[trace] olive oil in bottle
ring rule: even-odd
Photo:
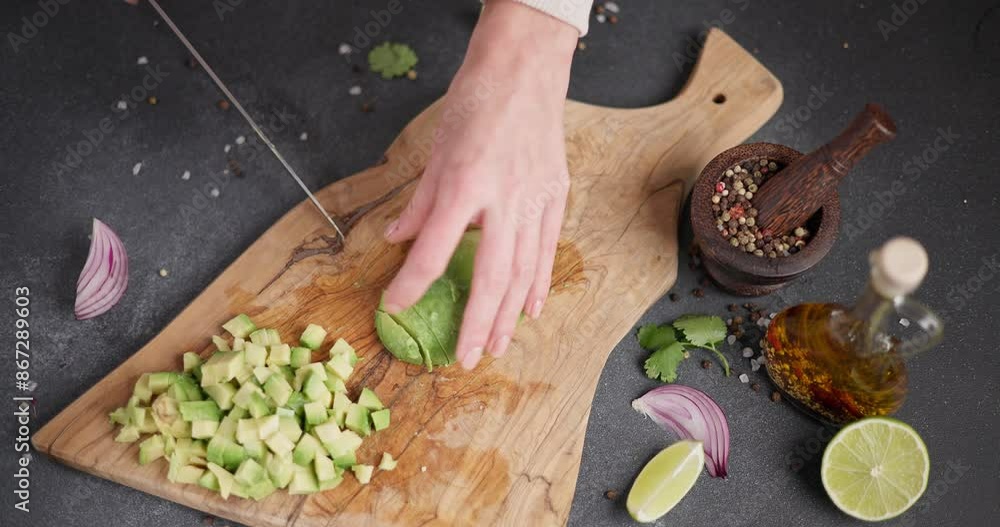
[[[941,322],[933,313],[906,297],[919,286],[927,271],[928,263],[926,252],[920,244],[910,238],[894,238],[871,255],[871,278],[864,292],[853,307],[830,303],[807,303],[788,308],[777,315],[769,325],[764,347],[768,373],[775,384],[803,409],[822,420],[841,425],[865,417],[893,414],[904,403],[908,388],[908,376],[905,359],[937,342],[941,334]],[[891,324],[898,324],[900,313],[914,317],[914,327],[922,330],[920,337],[904,341],[893,335]]]

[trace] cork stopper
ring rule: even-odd
[[[891,239],[880,248],[872,252],[870,256],[872,286],[882,295],[888,298],[892,298],[910,294],[918,288],[926,274],[928,269],[928,256],[922,245],[917,241],[908,237],[896,237]]]

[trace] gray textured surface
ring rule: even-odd
[[[36,456],[31,466],[31,514],[13,512],[12,319],[13,287],[31,287],[33,376],[39,383],[35,430],[147,341],[277,218],[303,197],[267,155],[245,164],[246,178],[231,180],[209,206],[190,216],[180,212],[225,164],[224,144],[249,131],[234,112],[221,113],[213,106],[219,95],[206,77],[184,68],[185,54],[147,6],[132,8],[119,1],[87,3],[71,1],[15,53],[6,35],[0,46],[0,290],[4,294],[0,334],[9,353],[2,367],[6,422],[0,428],[3,524],[23,526],[84,525],[199,525],[203,514],[81,473]],[[570,96],[587,102],[627,107],[656,103],[675,94],[689,71],[676,69],[670,55],[728,6],[736,16],[724,29],[760,58],[785,84],[785,101],[776,117],[753,138],[810,150],[831,136],[868,100],[883,102],[897,119],[901,134],[892,145],[875,151],[841,188],[845,222],[874,214],[876,221],[859,236],[845,232],[826,260],[804,279],[762,303],[774,309],[812,298],[846,301],[862,286],[867,251],[890,235],[907,232],[930,248],[933,269],[920,295],[947,319],[947,340],[912,365],[912,395],[899,416],[922,433],[933,457],[931,488],[915,510],[889,525],[988,525],[1000,512],[1000,474],[996,334],[998,280],[974,281],[987,259],[997,259],[997,95],[1000,91],[1000,10],[988,1],[896,2],[920,8],[884,40],[877,25],[894,11],[889,2],[798,2],[773,0],[625,1],[618,26],[595,25],[575,63]],[[168,2],[168,9],[238,94],[260,114],[279,109],[291,115],[288,126],[273,137],[313,189],[373,164],[401,126],[442,93],[460,61],[476,13],[475,1],[412,1],[380,32],[413,45],[421,57],[419,81],[386,82],[350,72],[335,48],[371,19],[368,9],[385,7],[380,1],[333,5],[302,2],[245,2],[220,20],[210,3]],[[818,479],[818,459],[824,435],[815,423],[737,382],[687,361],[680,380],[711,393],[727,411],[733,433],[730,478],[723,482],[705,477],[660,525],[853,525],[827,501]],[[628,403],[653,385],[639,370],[643,354],[631,337],[613,351],[596,392],[570,526],[630,525],[622,505],[602,498],[605,489],[625,490],[645,461],[672,439],[632,411]],[[104,316],[86,323],[72,320],[73,285],[87,251],[88,219],[96,215],[117,229],[131,253],[132,279],[123,303]],[[119,95],[141,82],[140,54],[169,73],[155,90],[159,105],[138,104],[67,178],[54,177],[51,165],[106,116]],[[684,297],[677,304],[663,298],[642,320],[661,322],[690,311],[720,312],[731,299],[711,289],[703,300],[688,295],[699,277],[683,267],[676,290]],[[933,143],[940,126],[961,135],[927,170],[913,171],[911,158]],[[13,1],[0,6],[0,30],[15,31],[40,8],[35,1]],[[376,113],[362,114],[346,91],[355,82],[378,99]],[[904,190],[883,212],[871,212],[870,204],[896,180]],[[826,101],[808,108],[811,87],[827,92]],[[964,284],[977,290],[966,299],[957,289]],[[137,177],[130,170],[139,160],[145,165]],[[949,464],[968,467],[949,474]]]

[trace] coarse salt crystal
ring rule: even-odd
[[[189,180],[191,176],[191,175],[190,171],[186,170],[185,170],[181,176],[181,179],[184,180]]]
[[[301,141],[305,141],[308,139],[308,135],[306,132],[302,132],[299,137],[299,138]]]
[[[744,373],[739,376],[739,380],[743,383],[748,383],[749,381],[749,377],[748,375]]]
[[[226,153],[230,152],[231,148],[231,145],[227,144],[224,147],[224,152]]]
[[[604,8],[608,11],[612,13],[618,14],[620,11],[620,7],[614,2],[607,2],[604,4]]]
[[[338,48],[338,53],[341,55],[346,55],[352,53],[353,49],[349,44],[345,43],[341,43]]]
[[[235,143],[238,145],[243,145],[246,141],[246,139],[243,135],[239,136],[235,139]]]
[[[595,18],[596,18],[597,22],[601,23],[605,23],[606,21],[606,16],[603,14],[597,14]]]
[[[734,335],[729,335],[727,338],[727,342],[729,345],[733,345],[736,341],[736,336]]]
[[[132,170],[133,175],[138,175],[138,174],[142,168],[142,162],[137,162],[134,166]]]
[[[355,96],[359,95],[363,92],[360,86],[355,85],[355,86],[350,87],[349,92],[350,95]]]
[[[910,322],[909,320],[905,318],[901,318],[899,321],[899,324],[904,327],[908,327],[910,326]]]
[[[754,353],[753,349],[749,347],[745,347],[742,351],[742,355],[745,359],[746,358],[752,357]]]
[[[421,468],[421,472],[425,472],[427,471],[427,467],[426,466],[422,466]]]
[[[761,365],[760,361],[759,361],[755,359],[751,359],[750,362],[752,372],[753,371],[757,371],[760,369]]]
[[[210,195],[214,198],[219,196],[220,194],[220,192],[218,188],[212,188],[210,192]]]
[[[168,270],[164,268],[161,268],[159,271],[159,276],[164,277],[168,276]]]
[[[126,102],[127,101],[122,100],[118,101],[116,106],[118,110],[125,110],[129,107],[128,106]]]
[[[149,62],[147,57],[145,56],[140,56],[137,60],[137,64],[140,65],[145,65]]]

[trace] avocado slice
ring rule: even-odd
[[[399,360],[412,364],[424,364],[424,360],[418,343],[393,317],[379,308],[375,314],[375,322],[376,330],[380,340],[391,354]]]

